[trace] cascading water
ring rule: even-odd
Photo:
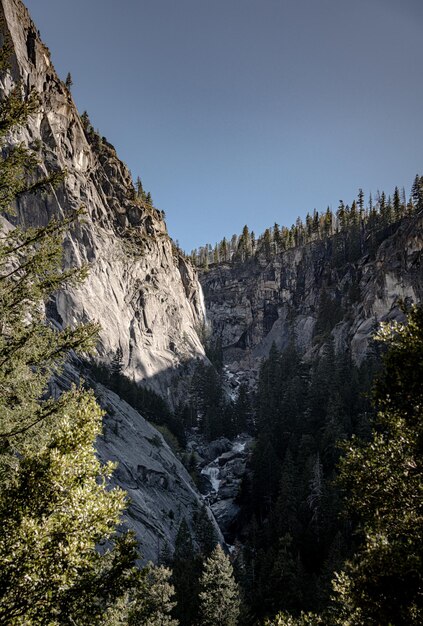
[[[202,287],[200,283],[199,284],[199,295],[201,311],[202,311],[203,315],[204,322],[206,322],[207,318],[204,295]]]
[[[241,453],[244,452],[246,446],[246,442],[235,441],[232,448],[233,452],[237,453]]]
[[[219,474],[219,468],[215,465],[210,465],[202,469],[201,474],[206,475],[209,480],[213,490],[218,493],[221,480],[218,478]]]
[[[200,307],[202,314],[203,318],[204,328],[207,329],[211,326],[207,318],[207,314],[206,309],[204,295],[202,287],[200,283],[198,283],[199,289],[199,299]]]

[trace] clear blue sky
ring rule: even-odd
[[[166,211],[169,232],[186,250],[240,231],[245,223],[258,234],[275,222],[288,225],[314,208],[337,207],[340,197],[350,203],[360,186],[367,193],[379,189],[391,193],[396,184],[408,192],[416,172],[423,174],[423,0],[26,0],[26,4],[52,54],[53,63],[62,79],[70,71],[74,80],[73,94],[80,111],[87,110],[94,126],[116,146],[119,155],[152,194],[155,205]]]

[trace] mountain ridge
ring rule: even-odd
[[[323,297],[328,308],[332,302],[332,325],[323,331],[334,339],[336,350],[349,350],[355,363],[360,364],[367,354],[371,337],[379,322],[402,317],[400,301],[420,302],[423,297],[421,258],[423,246],[423,211],[411,217],[405,217],[381,233],[381,240],[374,252],[365,252],[350,262],[337,262],[334,248],[335,237],[314,241],[280,252],[269,260],[263,255],[243,263],[221,263],[199,272],[206,300],[208,318],[213,329],[212,341],[220,343],[223,354],[223,361],[232,372],[243,371],[255,381],[262,357],[268,356],[272,343],[283,350],[292,339],[305,358],[311,358],[319,349],[318,325],[322,315]]]

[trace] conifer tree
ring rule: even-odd
[[[146,199],[146,194],[143,188],[143,185],[141,180],[139,176],[138,176],[136,180],[135,186],[137,198],[138,198],[145,201]]]
[[[423,609],[421,601],[422,569],[420,545],[422,524],[419,496],[421,492],[423,435],[423,394],[421,384],[423,373],[423,308],[413,308],[408,315],[408,324],[384,324],[376,338],[389,346],[385,359],[385,369],[375,388],[375,401],[379,411],[377,422],[378,429],[367,445],[355,440],[347,446],[347,455],[341,465],[341,477],[349,492],[348,504],[360,518],[364,543],[336,584],[342,618],[353,625],[365,623],[369,625],[377,624],[414,625],[421,624],[423,617]]]
[[[416,211],[419,211],[423,209],[423,176],[416,175],[415,179],[414,179],[411,191],[411,197]]]
[[[275,250],[276,254],[279,252],[281,243],[281,236],[279,224],[275,223],[273,229],[273,238],[275,246]]]
[[[73,84],[73,82],[72,77],[70,72],[68,72],[65,82],[65,84],[68,90],[70,90]]]
[[[190,626],[196,623],[198,608],[198,581],[200,570],[200,562],[198,557],[195,553],[190,531],[187,523],[184,518],[179,527],[175,543],[175,548],[172,566],[172,582],[175,588],[176,600],[177,603],[174,611],[175,617],[185,626]]]
[[[240,604],[238,588],[233,576],[233,569],[228,557],[224,553],[222,547],[218,544],[209,558],[206,560],[200,582],[200,626],[236,626],[238,620]]]
[[[219,249],[220,259],[223,263],[228,261],[228,246],[226,238],[224,237],[220,244]]]
[[[218,542],[215,530],[207,512],[205,505],[203,504],[201,508],[195,511],[193,516],[193,520],[196,539],[202,555],[205,557],[209,557]]]
[[[395,220],[399,220],[401,218],[402,214],[403,208],[398,187],[396,185],[394,192],[393,200],[393,204],[394,216]]]
[[[266,229],[263,235],[263,251],[267,261],[269,261],[271,257],[271,253],[272,235],[270,229]]]
[[[358,204],[360,211],[363,211],[364,207],[364,194],[362,188],[360,188],[358,192]]]
[[[131,599],[127,623],[128,626],[178,626],[179,622],[170,615],[177,603],[173,600],[174,594],[174,588],[170,581],[171,577],[171,573],[170,569],[163,567],[155,567],[150,563],[145,570],[145,585],[135,593]]]

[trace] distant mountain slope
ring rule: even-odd
[[[207,306],[207,314],[213,330],[213,340],[222,343],[224,362],[231,370],[255,374],[261,357],[267,356],[273,342],[282,350],[293,337],[300,351],[311,356],[328,336],[333,336],[337,350],[350,349],[354,360],[359,364],[365,356],[371,334],[379,321],[396,318],[400,313],[398,303],[401,298],[420,303],[423,298],[423,275],[422,260],[423,238],[423,214],[420,212],[378,232],[379,242],[374,252],[366,252],[351,262],[341,261],[335,251],[334,236],[291,248],[268,259],[262,255],[244,262],[222,263],[200,273]]]

